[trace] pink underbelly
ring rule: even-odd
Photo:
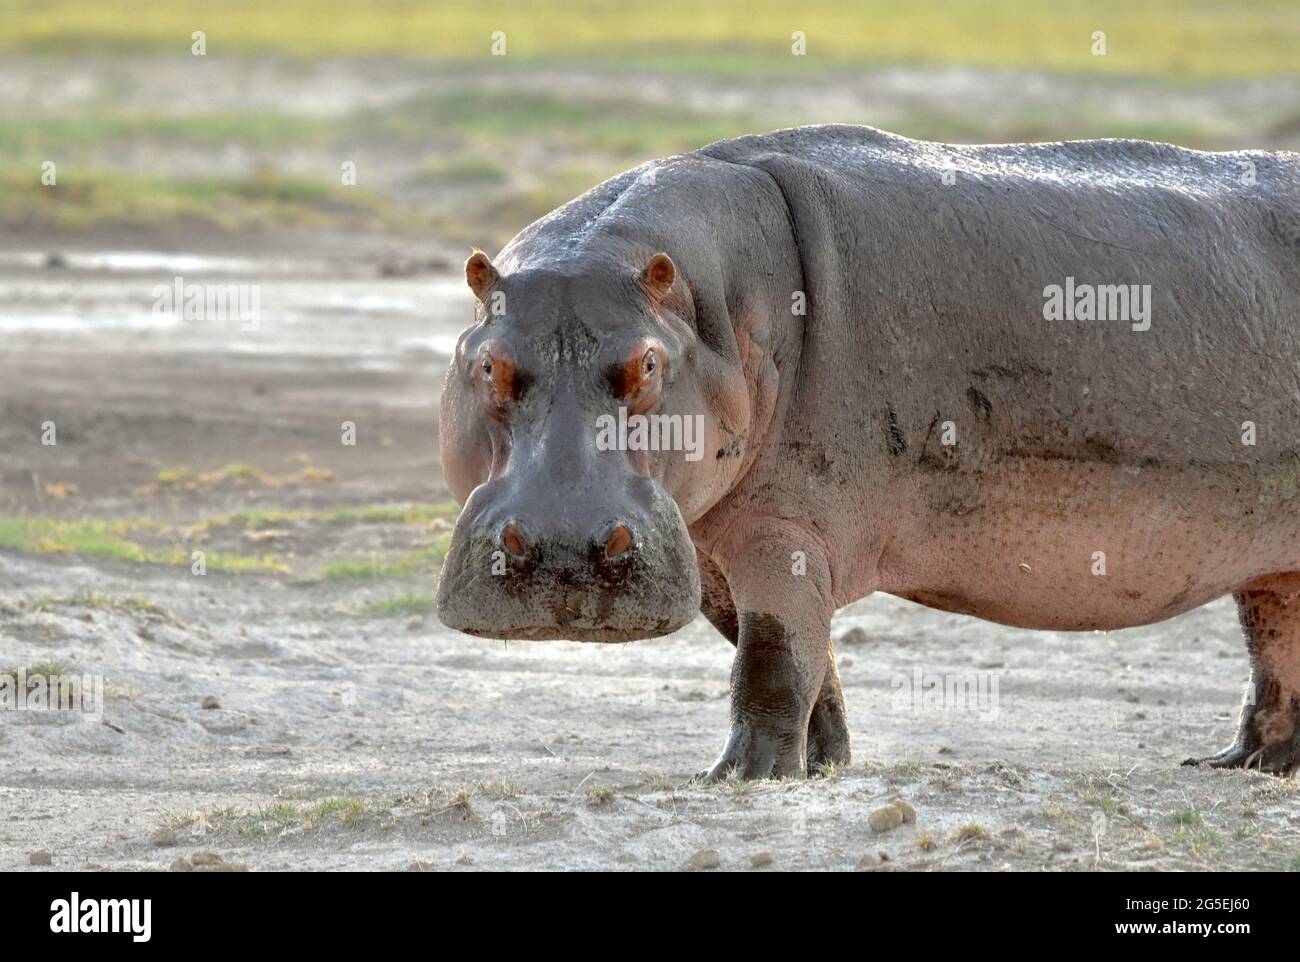
[[[1157,477],[1139,479],[1099,471],[1083,479],[1065,465],[1046,469],[1032,486],[1022,473],[1012,483],[982,484],[977,496],[963,501],[964,511],[939,515],[929,510],[939,501],[934,490],[917,489],[916,500],[891,532],[878,569],[876,589],[928,605],[1018,627],[1050,629],[1116,629],[1163,620],[1206,603],[1261,576],[1281,570],[1300,570],[1300,538],[1292,514],[1209,478],[1175,493]]]

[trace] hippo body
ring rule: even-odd
[[[480,318],[462,339],[444,397],[441,444],[450,484],[466,505],[439,589],[444,621],[474,633],[508,637],[641,638],[678,627],[684,598],[735,644],[730,737],[707,777],[788,775],[849,759],[848,731],[828,633],[834,610],[876,591],[1014,626],[1059,629],[1112,629],[1160,621],[1234,591],[1246,630],[1253,674],[1236,744],[1205,762],[1290,772],[1300,759],[1300,289],[1300,156],[1265,152],[1211,154],[1132,140],[972,147],[921,143],[863,127],[829,125],[741,138],[643,166],[605,183],[527,228],[479,275]],[[662,512],[627,516],[632,551],[650,551],[646,579],[677,599],[671,603],[627,577],[641,620],[620,636],[619,581],[602,573],[574,595],[572,566],[554,569],[541,591],[534,566],[555,532],[507,553],[511,571],[475,595],[498,513],[483,507],[490,493],[517,514],[519,490],[577,489],[590,469],[556,480],[542,455],[516,456],[524,409],[556,448],[557,412],[568,412],[573,450],[590,444],[594,389],[561,389],[576,367],[600,368],[599,350],[635,331],[664,354],[651,410],[703,412],[710,437],[701,461],[659,452],[629,469],[671,497],[695,551],[693,568],[652,541],[678,521]],[[495,439],[486,439],[465,378],[485,340],[530,345],[534,373],[510,390],[520,418]],[[542,514],[587,526],[582,504]],[[507,292],[507,308],[494,317],[486,305],[493,291]],[[482,613],[493,606],[512,610],[507,624]]]

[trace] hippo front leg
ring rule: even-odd
[[[828,664],[821,688],[809,719],[807,735],[806,771],[811,774],[831,765],[847,765],[851,757],[850,739],[841,684],[836,666],[833,645],[828,637],[827,644]],[[701,552],[698,559],[702,590],[702,612],[721,634],[734,646],[739,645],[739,616],[727,581],[711,558]]]
[[[715,781],[733,773],[742,780],[801,775],[807,771],[810,726],[816,706],[827,728],[817,728],[813,737],[829,743],[824,747],[847,756],[847,733],[843,726],[843,705],[830,655],[829,632],[832,609],[828,564],[816,541],[792,525],[776,524],[761,535],[750,532],[735,533],[713,556],[726,579],[737,614],[738,642],[731,677],[731,729],[724,749],[712,767],[699,777]],[[829,673],[832,688],[823,707],[819,702]]]

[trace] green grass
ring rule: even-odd
[[[320,577],[327,579],[378,579],[405,578],[420,574],[430,574],[436,572],[445,558],[450,546],[451,532],[444,532],[436,537],[432,546],[407,552],[396,560],[381,559],[376,555],[369,558],[339,560],[326,565],[320,570]]]
[[[584,60],[682,70],[796,74],[820,68],[855,70],[882,64],[953,64],[1135,74],[1169,77],[1247,77],[1294,72],[1300,41],[1300,12],[1287,0],[1207,0],[1193,4],[1180,0],[1055,0],[941,0],[927,4],[906,0],[808,0],[795,6],[780,0],[656,0],[652,2],[544,0],[482,0],[473,4],[418,0],[276,0],[179,0],[146,6],[131,0],[11,0],[0,34],[0,50],[63,54],[157,52],[188,56],[193,30],[206,31],[208,57],[232,54],[279,54],[305,58],[344,55],[401,55],[442,60],[493,60],[499,63]],[[1108,56],[1094,58],[1088,49],[1095,30],[1107,32]],[[508,56],[489,59],[492,32],[506,32]],[[791,35],[796,29],[807,33],[807,57],[790,56]]]
[[[191,547],[151,547],[131,537],[144,531],[152,536],[181,540],[185,534],[232,523],[250,529],[291,519],[333,524],[358,523],[396,523],[425,526],[440,520],[447,529],[458,508],[450,504],[382,506],[315,512],[244,512],[203,521],[193,526],[172,526],[146,519],[100,520],[64,520],[41,516],[0,517],[0,547],[35,553],[70,554],[121,561],[189,566],[192,562]],[[435,532],[430,545],[406,552],[393,560],[375,558],[340,560],[325,566],[319,576],[327,578],[400,578],[435,572],[445,558],[450,542],[450,530]],[[291,573],[291,567],[275,554],[237,555],[204,549],[207,570],[235,573]],[[91,598],[90,603],[121,604],[110,599]],[[73,599],[50,599],[46,603],[82,603]]]
[[[427,165],[423,173],[427,179],[438,181],[469,182],[483,184],[505,183],[509,178],[509,171],[502,165],[488,158],[469,156],[440,161]]]
[[[211,808],[201,813],[190,813],[165,817],[162,822],[167,828],[184,829],[202,821],[208,832],[237,836],[257,837],[294,829],[309,830],[319,827],[336,816],[341,825],[350,826],[356,824],[369,812],[375,809],[375,804],[365,800],[346,798],[330,798],[315,803],[299,805],[278,803],[251,811],[228,805]]]
[[[80,521],[62,521],[49,518],[24,516],[0,518],[0,546],[38,553],[66,553],[128,561],[148,561],[148,552],[140,545],[128,539],[126,535],[137,526],[130,522]]]
[[[454,522],[461,508],[453,502],[437,502],[402,505],[377,505],[316,511],[306,510],[285,511],[276,509],[246,510],[213,517],[204,521],[203,526],[209,528],[232,526],[253,530],[298,522],[337,524],[367,524],[392,523],[409,525],[428,524],[439,521]]]
[[[324,519],[331,523],[342,524],[361,522],[366,523],[385,523],[418,524],[442,520],[454,522],[460,512],[460,506],[453,502],[440,502],[428,504],[417,504],[401,506],[373,506],[335,510],[324,515]]]
[[[428,614],[437,611],[436,599],[431,596],[410,594],[368,604],[359,609],[358,614],[367,617],[393,617]]]
[[[408,99],[390,107],[353,114],[347,128],[366,139],[394,140],[418,145],[427,142],[431,130],[458,133],[482,143],[515,142],[520,138],[543,137],[556,145],[644,157],[690,150],[711,142],[775,126],[771,117],[760,119],[738,112],[697,113],[672,104],[658,105],[627,98],[573,97],[553,93],[480,90],[471,87]]]
[[[70,675],[70,672],[66,666],[59,662],[51,660],[24,666],[17,666],[5,669],[0,669],[0,676],[6,676],[10,679],[8,683],[11,687],[17,685],[18,674],[20,670],[25,672],[27,678],[40,677],[47,679]]]
[[[128,537],[135,531],[146,529],[166,533],[172,530],[156,522],[142,519],[111,521],[71,521],[39,516],[0,517],[0,548],[10,548],[33,553],[72,554],[88,557],[142,563],[191,565],[191,552],[183,548],[150,548]],[[206,552],[206,567],[210,570],[244,573],[256,572],[287,573],[290,569],[283,562],[271,556],[246,556]]]
[[[88,591],[82,591],[70,596],[43,596],[33,603],[33,610],[39,612],[62,606],[143,612],[155,615],[169,621],[176,621],[175,616],[166,609],[146,599],[135,597],[108,597]]]
[[[227,229],[350,226],[358,228],[390,227],[412,229],[420,225],[419,217],[401,209],[391,201],[357,187],[344,187],[321,180],[284,176],[268,170],[246,180],[216,177],[178,178],[101,170],[69,169],[67,164],[59,168],[57,185],[47,187],[40,182],[40,167],[6,167],[0,174],[0,222],[76,230],[107,222],[147,227],[173,224],[179,221],[204,223]]]
[[[168,142],[189,144],[198,147],[219,147],[233,142],[259,148],[322,143],[339,130],[335,124],[323,119],[254,110],[246,113],[205,113],[181,115],[126,112],[108,105],[93,110],[57,115],[8,117],[0,127],[0,153],[11,162],[33,158],[44,159],[116,143]]]
[[[1198,830],[1204,828],[1204,822],[1200,813],[1190,806],[1172,813],[1169,817],[1169,821],[1176,827],[1182,829]]]

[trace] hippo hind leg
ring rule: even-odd
[[[1186,760],[1185,764],[1224,768],[1256,768],[1280,775],[1291,775],[1300,764],[1300,573],[1273,574],[1253,581],[1235,593],[1251,663],[1251,673],[1240,715],[1237,737],[1233,745],[1210,757]]]
[[[810,714],[807,733],[806,770],[810,775],[831,767],[847,765],[851,758],[850,741],[842,688],[835,662],[833,647],[828,637],[829,662],[818,697]],[[702,588],[702,611],[715,628],[735,647],[739,642],[739,616],[725,579],[712,560],[701,554],[698,558]]]

